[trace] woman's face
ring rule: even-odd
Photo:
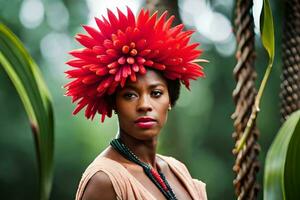
[[[121,131],[137,139],[144,140],[152,139],[158,135],[161,129],[164,125],[167,119],[168,108],[170,104],[167,83],[165,79],[160,75],[156,72],[148,69],[146,74],[137,76],[137,81],[135,82],[128,81],[124,87],[120,89],[116,92],[116,101],[115,108],[118,114],[119,124]]]

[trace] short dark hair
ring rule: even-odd
[[[179,79],[174,80],[168,79],[166,79],[167,83],[169,96],[171,105],[172,107],[175,106],[176,103],[180,95],[180,89],[181,85]]]

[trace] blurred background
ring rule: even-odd
[[[234,191],[232,182],[234,178],[232,167],[234,163],[234,157],[231,152],[234,145],[231,135],[233,131],[233,122],[230,117],[234,110],[232,95],[235,84],[232,72],[236,62],[235,57],[236,43],[233,31],[233,24],[235,0],[213,0],[209,1],[185,0],[178,0],[180,18],[187,28],[196,30],[193,40],[201,43],[200,48],[204,50],[202,58],[209,60],[210,64],[203,64],[207,78],[192,83],[192,93],[182,86],[181,97],[176,106],[170,113],[168,123],[161,133],[158,152],[162,154],[173,156],[185,163],[193,177],[201,180],[207,184],[208,199],[234,199]],[[116,133],[117,129],[117,121],[115,116],[101,124],[99,116],[92,121],[86,120],[82,111],[76,117],[71,114],[76,105],[71,105],[71,99],[64,96],[65,90],[61,87],[68,82],[63,72],[69,68],[64,64],[70,57],[67,52],[79,46],[73,38],[77,32],[84,32],[80,25],[85,24],[95,25],[92,17],[106,15],[106,8],[110,8],[115,12],[117,6],[124,11],[127,4],[136,14],[145,3],[145,0],[133,0],[129,1],[119,0],[89,0],[83,1],[61,0],[0,0],[0,21],[7,25],[19,37],[40,67],[53,98],[55,119],[55,157],[54,180],[51,199],[74,199],[76,191],[81,175],[87,166],[109,143]],[[1,198],[13,200],[27,199],[38,200],[38,173],[33,139],[27,118],[20,100],[12,84],[3,69],[0,68],[0,188]],[[271,1],[276,35],[276,55],[272,73],[264,94],[258,119],[261,149],[260,157],[261,167],[258,179],[262,185],[262,174],[266,153],[280,125],[279,118],[279,91],[281,64],[281,56],[280,47],[281,39],[282,17],[281,1]],[[256,46],[257,52],[256,67],[258,74],[257,84],[261,82],[267,62],[267,55],[262,47],[259,36],[259,29],[256,27]],[[259,10],[261,5],[255,5],[254,12],[256,16],[255,21],[259,28]]]

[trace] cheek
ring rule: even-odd
[[[119,127],[126,132],[130,132],[132,126],[131,122],[132,124],[132,120],[131,116],[132,117],[129,112],[118,112],[117,116],[118,114],[118,117]]]
[[[164,101],[159,104],[158,103],[159,110],[158,108],[158,113],[160,120],[161,126],[162,126],[166,123],[168,116],[169,99],[170,98],[166,98],[165,101]]]
[[[133,111],[132,105],[131,107],[129,103],[129,105],[127,104],[121,104],[116,106],[117,110],[119,121],[125,122],[131,119],[133,114],[132,113],[132,109]]]
[[[168,117],[168,113],[166,112],[162,114],[161,113],[160,120],[160,129],[162,129],[165,125],[167,122]]]
[[[131,109],[130,104],[128,104],[121,99],[117,97],[115,106],[118,117],[119,125],[122,126],[126,125],[128,120],[129,120],[131,115],[130,111],[132,111],[132,107]]]
[[[122,116],[127,114],[128,112],[127,113],[129,106],[130,108],[130,104],[127,104],[129,103],[125,101],[121,96],[122,95],[117,94],[115,104],[115,108],[117,113]]]
[[[162,117],[163,125],[167,122],[168,114],[168,105],[166,109],[164,109],[162,116],[161,114]]]

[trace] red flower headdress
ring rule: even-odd
[[[118,86],[124,87],[127,79],[135,82],[137,73],[145,74],[148,67],[163,71],[164,76],[168,79],[180,79],[183,84],[189,89],[189,80],[204,76],[201,66],[195,63],[200,55],[202,51],[194,49],[199,45],[198,43],[188,44],[193,31],[183,31],[183,23],[172,28],[171,25],[174,19],[174,15],[166,19],[167,11],[165,12],[157,19],[157,12],[150,16],[148,11],[141,10],[136,20],[131,10],[127,6],[127,16],[117,8],[118,18],[108,8],[108,20],[104,16],[102,20],[95,18],[99,31],[89,26],[83,26],[88,35],[78,34],[74,38],[86,48],[71,51],[70,54],[76,58],[67,62],[67,64],[76,69],[66,71],[67,77],[75,79],[64,86],[67,90],[66,95],[72,97],[72,102],[77,102],[77,106],[73,113],[75,115],[86,106],[85,115],[88,119],[93,119],[96,113],[102,114],[101,121],[103,122],[106,115],[111,118],[112,112],[112,108],[106,100],[106,96],[114,93]]]

